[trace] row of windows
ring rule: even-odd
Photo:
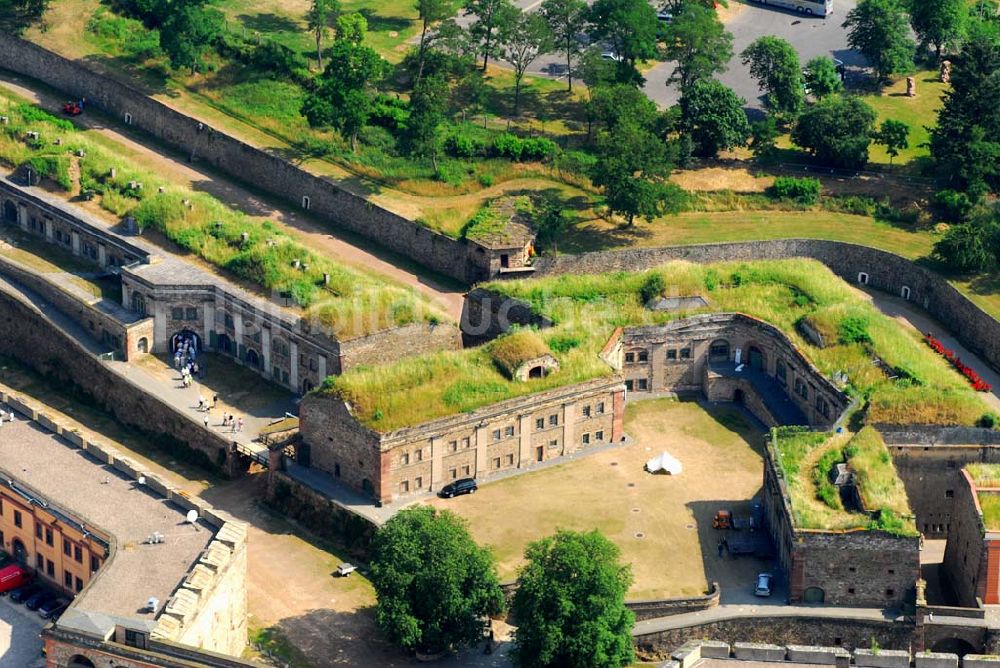
[[[198,320],[198,309],[194,307],[173,307],[171,310],[171,316],[173,321],[190,320]]]
[[[78,563],[83,563],[83,548],[63,536],[62,540],[63,552],[67,557],[71,557]],[[52,527],[47,526],[40,522],[35,521],[35,535],[37,540],[42,540],[49,546],[54,547],[54,533]],[[21,510],[13,509],[13,522],[16,528],[23,528],[23,516]],[[100,559],[92,555],[90,561],[91,572],[97,571],[100,566]],[[4,506],[2,498],[0,498],[0,516],[4,515]],[[0,545],[4,544],[2,531],[0,533]],[[41,559],[40,554],[35,559]]]
[[[665,358],[668,362],[672,362],[680,360],[690,360],[692,356],[692,348],[690,346],[681,348],[668,348],[665,354]],[[625,364],[645,363],[649,361],[649,356],[647,351],[638,351],[634,352],[625,352]],[[710,356],[714,359],[718,357],[728,358],[728,344],[719,344],[720,346],[717,351],[715,343],[710,349]]]
[[[635,379],[636,380],[629,379],[625,381],[625,386],[627,391],[639,390],[640,391],[645,391],[649,389],[648,381],[649,380],[645,378]]]

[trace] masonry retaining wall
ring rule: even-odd
[[[822,240],[800,239],[783,239],[655,248],[644,248],[539,258],[535,263],[537,276],[570,273],[594,273],[618,270],[635,271],[647,269],[672,260],[681,260],[700,263],[805,257],[816,259],[850,283],[859,283],[862,278],[865,285],[899,296],[904,296],[950,328],[955,327],[953,333],[964,345],[980,355],[996,369],[1000,370],[1000,323],[963,295],[938,274],[896,254],[856,244]]]
[[[462,281],[471,282],[485,278],[481,270],[468,260],[469,246],[464,242],[433,231],[376,205],[363,197],[344,190],[334,182],[307,172],[284,158],[247,144],[105,75],[10,34],[0,32],[0,67],[31,77],[63,91],[74,98],[86,97],[87,103],[185,153],[193,160],[200,160],[233,177],[301,209],[308,197],[308,211],[336,226],[359,234],[434,270]]]

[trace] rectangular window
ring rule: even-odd
[[[632,391],[634,388],[634,384],[633,380],[630,379],[625,381],[625,386],[627,391]]]
[[[457,469],[453,468],[449,470],[450,478],[453,480],[457,479],[458,473]]]
[[[401,465],[404,466],[409,465],[409,453],[403,453],[401,456]]]
[[[589,445],[590,443],[590,433],[586,433],[582,435],[582,444],[585,445]]]
[[[675,361],[677,358],[677,350],[672,348],[667,350],[666,355],[666,359],[669,361]]]
[[[422,477],[418,477],[416,478],[415,479],[415,489],[420,490],[418,489],[422,489]]]
[[[514,460],[514,456],[513,454],[510,454],[506,455],[506,465],[509,466],[513,466]]]
[[[648,390],[648,380],[644,378],[641,379],[638,379],[637,384],[637,390]]]
[[[631,352],[627,352],[626,354],[625,352],[625,363],[634,363],[635,359],[635,353]]]
[[[50,560],[46,559],[46,572],[48,576],[54,578],[54,563]]]
[[[74,560],[79,563],[83,563],[82,551],[81,547],[78,545],[74,547]]]
[[[548,442],[548,446],[550,449],[554,448],[558,448],[559,444],[558,440],[551,440]]]
[[[52,529],[49,527],[45,527],[45,540],[46,544],[50,546],[54,546],[54,538]]]
[[[501,430],[499,429],[495,429],[492,433],[492,439],[495,443],[501,439]]]
[[[540,430],[544,429],[545,424],[544,419],[545,418],[537,418],[535,421],[535,426],[536,430]]]
[[[950,469],[955,469],[956,467],[956,461],[954,460],[948,460],[946,463],[946,467]]]
[[[463,448],[469,448],[471,444],[471,441],[469,437],[462,438],[462,442]]]
[[[515,431],[513,426],[509,426],[504,429],[504,432],[505,438],[512,438],[514,435]]]
[[[605,411],[605,406],[604,402],[598,402],[596,405],[595,413],[599,415],[604,413]]]
[[[191,307],[187,307],[185,313],[186,320],[196,320],[198,317],[198,312],[197,308]]]
[[[83,582],[81,578],[77,577],[75,579],[75,591],[78,592],[82,591],[83,587]]]
[[[591,407],[589,406],[584,406],[582,410],[582,414],[584,418],[588,418],[591,417]]]
[[[73,576],[68,570],[64,570],[64,585],[67,589],[71,589],[73,585]]]
[[[463,475],[466,476],[466,477],[470,475],[470,467],[471,466],[467,465],[463,467]]]
[[[640,351],[638,354],[638,362],[643,363],[648,362],[648,351]]]
[[[691,349],[689,348],[683,348],[681,349],[680,350],[680,359],[690,359],[691,357]]]
[[[595,434],[595,439],[598,441],[603,441],[604,439],[604,432],[602,431],[597,431]]]
[[[43,536],[43,528],[41,524],[36,521],[35,526],[35,535],[38,540],[41,540]]]
[[[183,320],[184,312],[183,308],[175,307],[171,309],[171,314],[172,320]]]
[[[405,494],[409,492],[409,481],[402,481],[400,484],[400,493]]]
[[[549,426],[557,426],[559,423],[559,418],[558,414],[554,414],[549,416],[548,421]]]
[[[415,453],[416,457],[416,461],[419,462],[423,461],[423,451],[422,449],[418,449]]]
[[[91,573],[96,572],[100,568],[101,564],[100,559],[96,556],[91,556],[90,565],[90,569]]]
[[[948,498],[953,498],[954,496],[954,491],[952,490],[946,490],[945,493],[945,497]]]
[[[41,571],[44,567],[44,559],[42,555],[40,554],[36,554],[36,568]]]
[[[457,452],[458,448],[458,442],[456,441],[450,441],[449,444],[449,448],[452,453]]]
[[[500,469],[501,465],[501,461],[500,457],[497,457],[493,459],[494,469]]]
[[[22,526],[22,519],[21,512],[15,509],[14,514],[14,523],[16,527],[21,528]]]

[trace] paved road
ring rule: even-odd
[[[750,77],[748,68],[741,64],[739,54],[754,40],[763,35],[773,35],[788,40],[796,49],[803,64],[814,57],[824,55],[839,58],[849,66],[861,67],[865,64],[863,57],[848,48],[846,31],[841,25],[847,12],[855,6],[855,0],[835,0],[834,13],[826,18],[809,18],[784,10],[752,4],[736,8],[737,0],[729,0],[735,10],[726,27],[734,36],[733,48],[734,54],[727,71],[720,75],[719,79],[747,101],[747,108],[760,109],[759,91],[756,82]],[[646,74],[647,82],[645,88],[648,96],[663,107],[677,103],[679,93],[674,86],[667,87],[666,82],[675,65],[672,61],[658,65]]]
[[[44,660],[41,655],[42,643],[38,635],[44,623],[36,614],[19,605],[12,603],[7,596],[0,597],[0,668],[33,668],[44,666]]]

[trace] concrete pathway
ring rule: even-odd
[[[712,609],[637,622],[633,629],[633,636],[649,634],[662,631],[682,628],[735,618],[748,617],[817,617],[837,619],[886,620],[896,619],[897,613],[879,608],[854,608],[823,606],[795,606],[785,605],[781,600],[767,601],[763,599],[760,605],[720,605]]]
[[[12,603],[8,597],[1,597],[0,602],[0,668],[37,668],[45,665],[45,661],[41,654],[43,643],[38,635],[45,622],[34,613],[21,605]]]
[[[979,393],[986,404],[1000,413],[1000,375],[987,362],[964,346],[946,327],[921,308],[887,293],[872,289],[865,289],[864,292],[878,309],[904,326],[922,334],[929,333],[939,340],[948,348],[953,350],[985,380],[994,387],[991,393]]]
[[[146,135],[125,129],[113,119],[90,109],[86,113],[71,120],[74,124],[102,135],[123,146],[140,165],[153,170],[170,180],[213,195],[227,205],[253,216],[266,217],[300,240],[311,249],[334,259],[414,288],[428,297],[457,322],[460,317],[464,292],[462,288],[392,253],[337,230],[330,224],[287,208],[233,180],[226,178],[202,165],[188,163],[184,157],[175,154]],[[0,85],[58,115],[65,99],[49,88],[33,80],[0,69]]]

